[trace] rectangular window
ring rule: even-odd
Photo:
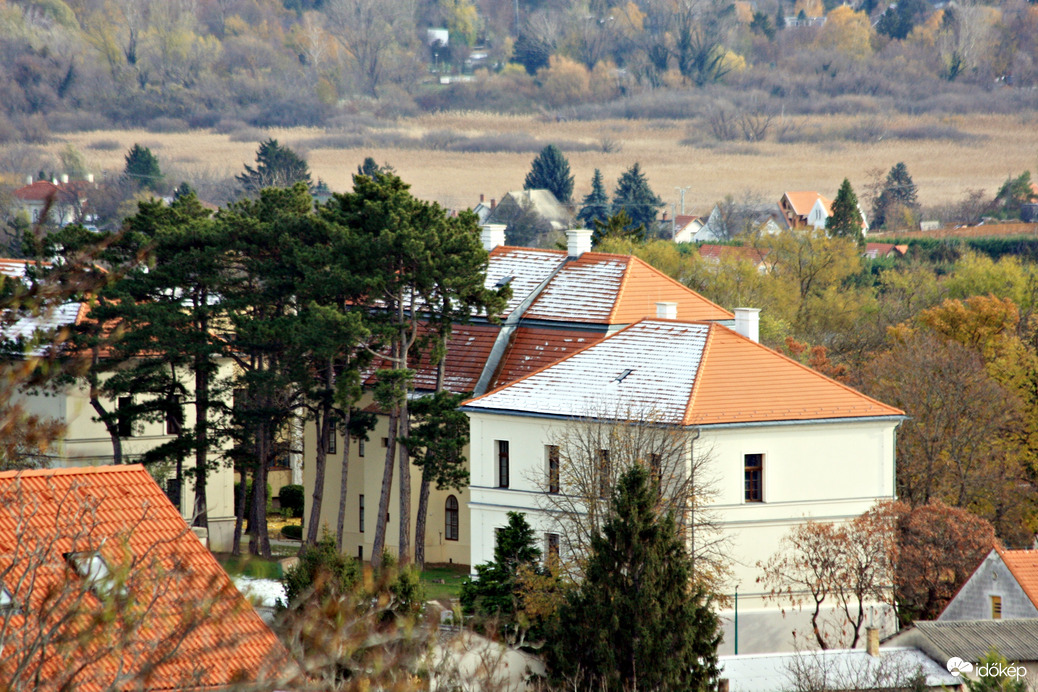
[[[174,477],[166,480],[165,485],[166,491],[166,495],[178,510],[181,509],[181,481]]]
[[[744,498],[746,502],[763,502],[763,454],[744,454],[744,463],[745,493]]]
[[[991,615],[992,619],[1002,619],[1002,600],[1000,596],[993,596],[991,598]]]
[[[610,490],[611,480],[611,468],[610,451],[607,449],[600,449],[598,456],[598,490],[600,498],[608,498]]]
[[[166,412],[165,427],[165,433],[168,435],[180,435],[183,428],[184,416],[182,398],[179,396],[175,396],[170,399],[169,406]]]
[[[546,554],[549,560],[555,559],[557,560],[559,556],[559,534],[555,533],[547,533],[547,549]]]
[[[358,546],[358,560],[359,562],[363,562],[364,557],[363,556],[363,546],[361,545],[362,546]]]
[[[498,469],[498,488],[509,488],[509,442],[504,440],[497,440]]]
[[[548,493],[560,493],[560,450],[558,446],[554,445],[547,446],[548,484]]]
[[[359,494],[359,532],[364,534],[365,528],[365,521],[364,494]]]
[[[365,440],[361,437],[358,441],[358,451],[359,457],[365,457]]]
[[[132,406],[132,397],[118,397],[117,427],[117,433],[120,438],[127,438],[133,436],[133,421],[132,416],[129,410]]]
[[[326,449],[328,454],[337,454],[337,434],[334,425],[330,425],[328,430],[327,445]]]
[[[389,439],[388,437],[385,437],[381,438],[381,443],[383,448],[388,448],[389,446]]]

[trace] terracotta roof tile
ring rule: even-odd
[[[602,340],[605,335],[600,332],[594,332],[575,330],[547,329],[520,327],[516,331],[493,386],[500,386],[524,376],[542,367],[556,362],[578,350]]]
[[[999,554],[1028,597],[1034,605],[1038,608],[1038,550],[999,550]]]
[[[119,674],[132,674],[145,669],[149,656],[157,665],[143,689],[178,689],[188,681],[191,687],[222,687],[238,680],[254,680],[261,670],[288,663],[287,652],[244,597],[141,465],[0,473],[0,574],[20,609],[15,636],[31,639],[43,619],[52,624],[70,611],[55,600],[43,609],[44,594],[77,594],[83,609],[98,601],[91,591],[70,580],[81,579],[69,570],[64,552],[98,552],[112,568],[129,562],[128,596],[149,607],[127,647],[106,652],[104,636],[88,638],[82,647],[44,649],[50,656],[30,665],[23,675],[39,674],[46,683],[36,689],[50,690],[66,682],[69,688],[90,692],[108,688]],[[13,655],[0,662],[0,676],[10,677]],[[33,585],[20,576],[31,570]],[[191,615],[193,608],[202,608],[198,618]],[[64,678],[76,670],[74,680]]]
[[[787,199],[788,199],[793,210],[798,215],[806,217],[817,200],[821,199],[827,210],[831,210],[832,202],[815,191],[793,191],[784,193]]]
[[[492,350],[500,327],[495,325],[455,325],[448,340],[444,387],[448,390],[457,393],[469,392],[473,391]],[[423,356],[409,362],[410,367],[415,370],[414,383],[416,389],[430,391],[436,389],[437,367],[430,364],[427,358]],[[365,384],[371,385],[375,383],[378,369],[392,367],[388,360],[377,360],[367,370],[364,380]],[[423,334],[428,332],[423,328]]]
[[[904,415],[899,409],[883,404],[740,335],[723,326],[647,319],[520,379],[465,404],[478,409],[542,413],[576,417],[590,416],[615,417],[631,411],[665,422],[688,425],[829,419]]]

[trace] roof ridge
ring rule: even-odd
[[[1026,584],[1030,581],[1023,578],[1018,570],[1020,566],[1013,564],[1014,560],[1006,558],[1012,553],[1014,558],[1018,555],[1024,553],[1033,553],[1038,557],[1038,551],[1028,550],[1008,550],[1002,547],[996,541],[995,550],[1004,564],[1010,572],[1020,588],[1025,593],[1032,604],[1038,607],[1038,593],[1034,593]]]
[[[612,324],[624,295],[624,292],[631,273],[633,255],[627,255],[624,270],[622,274],[620,282],[614,295],[613,304],[607,317],[607,324]],[[601,255],[606,253],[597,253]]]
[[[710,348],[713,341],[714,329],[717,323],[707,323],[707,333],[702,352],[698,361],[695,375],[693,383],[685,409],[685,414],[682,421],[682,425],[691,425],[692,413],[695,401],[702,379],[699,375],[710,353]]]
[[[590,348],[604,343],[616,336],[650,319],[651,318],[643,318],[643,319],[633,323],[615,332],[596,342],[587,345],[574,351],[557,361],[545,365],[519,378],[496,387],[479,396],[461,402],[460,406],[466,406],[495,393],[524,381],[549,369],[567,361]]]
[[[122,464],[119,465],[85,466],[77,467],[64,467],[44,469],[26,469],[0,472],[0,479],[20,477],[27,478],[60,476],[100,474],[109,473],[124,473],[132,471],[147,471],[142,464]]]
[[[631,255],[630,257],[663,279],[685,290],[694,295],[706,303],[716,308],[729,315],[734,319],[734,313],[707,298],[698,292],[683,284],[635,255]]]

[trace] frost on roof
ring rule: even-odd
[[[556,276],[531,306],[523,317],[535,319],[588,322],[607,322],[618,298],[621,282],[628,265],[628,257],[609,256],[598,260],[585,259],[567,264]]]
[[[643,321],[548,368],[474,401],[470,405],[475,408],[543,413],[574,417],[615,417],[635,414],[641,417],[651,415],[660,422],[682,423],[709,329],[707,325]],[[626,371],[631,371],[620,381],[619,376]]]
[[[491,252],[484,286],[489,289],[494,289],[507,279],[511,279],[506,283],[512,288],[512,296],[501,316],[506,316],[528,297],[531,292],[551,275],[559,265],[566,261],[566,253],[524,248],[499,248]]]

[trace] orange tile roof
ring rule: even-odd
[[[605,337],[604,333],[575,330],[549,329],[521,327],[516,330],[493,386],[500,386],[524,376],[544,366],[557,362],[575,351],[600,341]]]
[[[290,662],[284,647],[237,590],[210,552],[190,530],[175,507],[141,465],[117,466],[0,473],[0,576],[19,610],[7,616],[6,644],[9,652],[0,663],[0,679],[14,686],[38,676],[44,681],[36,690],[73,689],[89,692],[110,688],[157,689],[213,688],[255,679]],[[67,553],[100,554],[115,574],[126,568],[125,590],[115,615],[100,621],[92,619],[101,603],[87,581],[68,566]],[[22,671],[11,670],[20,661],[18,652],[36,652]],[[36,644],[48,626],[61,637]],[[57,643],[64,636],[73,640]]]
[[[792,191],[785,193],[785,197],[789,200],[791,207],[796,214],[802,216],[807,216],[816,201],[821,199],[827,211],[831,210],[832,202],[815,191]]]
[[[856,391],[720,325],[647,319],[505,386],[464,403],[474,409],[526,412],[573,417],[601,415],[613,417],[627,411],[652,414],[655,421],[685,425],[727,424],[891,416],[903,416],[903,412]]]
[[[684,421],[688,425],[719,423],[758,422],[903,415],[903,411],[878,401],[760,344],[752,341],[727,328],[714,325],[710,331]]]
[[[56,196],[60,189],[58,185],[46,180],[37,180],[30,184],[17,189],[13,193],[17,198],[28,201],[43,201]]]
[[[493,348],[500,327],[496,325],[480,325],[455,325],[448,340],[444,384],[446,389],[455,393],[461,393],[473,391]],[[415,389],[430,391],[435,390],[438,368],[430,364],[424,353],[418,357],[412,359],[408,366],[415,371],[414,380]],[[393,367],[388,360],[376,360],[369,368],[364,379],[365,384],[372,385],[376,382],[378,369]],[[424,325],[421,330],[423,336],[428,334],[428,330]]]
[[[1033,604],[1038,608],[1038,550],[1006,550],[995,547],[1001,557],[1012,574]]]
[[[564,265],[523,315],[524,319],[611,325],[631,323],[646,317],[656,316],[656,301],[678,302],[678,318],[688,320],[721,320],[734,318],[731,313],[652,267],[637,257],[594,252],[588,252]]]

